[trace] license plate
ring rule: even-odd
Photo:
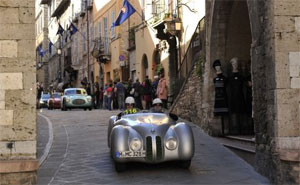
[[[116,157],[119,158],[139,158],[146,157],[146,151],[124,151],[122,152],[116,152]]]

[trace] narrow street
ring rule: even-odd
[[[109,154],[109,149],[107,146],[107,126],[109,117],[119,112],[117,111],[98,110],[86,111],[78,110],[66,111],[42,109],[38,114],[37,118],[38,126],[38,155],[39,159],[44,156],[46,144],[53,142],[48,154],[38,171],[38,185],[44,185],[48,184],[55,185],[59,185],[68,184],[72,185],[107,184],[269,184],[268,180],[260,175],[249,165],[230,151],[217,143],[217,141],[203,133],[199,127],[192,124],[195,141],[195,154],[191,166],[189,170],[183,169],[179,167],[174,163],[167,163],[155,165],[137,164],[130,165],[126,171],[121,173],[117,173],[114,168],[113,162]],[[53,128],[53,140],[50,142],[51,135],[48,124]]]

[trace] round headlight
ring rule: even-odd
[[[66,102],[70,102],[70,98],[66,98]]]
[[[92,101],[92,98],[88,97],[90,98],[87,98],[87,101],[90,102]]]
[[[165,145],[168,150],[175,150],[177,146],[177,142],[175,138],[170,138],[166,141]]]
[[[130,149],[134,151],[138,151],[142,148],[142,144],[141,140],[137,138],[133,138],[130,142]]]

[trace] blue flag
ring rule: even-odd
[[[43,57],[45,56],[46,52],[46,51],[42,49],[38,46],[37,51],[38,51],[40,56]]]
[[[128,1],[129,0],[124,0],[122,9],[121,10],[117,18],[113,23],[111,27],[119,26],[121,24],[127,19],[135,12],[136,12],[136,11]]]
[[[59,22],[59,26],[56,36],[58,34],[62,35],[64,31],[63,27],[60,25],[60,24]]]
[[[52,52],[52,48],[53,44],[50,40],[49,45],[49,53],[51,56]]]
[[[77,27],[72,23],[71,22],[69,29],[71,34],[70,37],[78,31]]]

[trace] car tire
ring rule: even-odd
[[[65,100],[63,100],[63,111],[67,111]]]
[[[191,164],[191,160],[188,160],[184,161],[180,161],[180,166],[183,168],[188,169],[189,168]]]
[[[90,107],[89,110],[90,112],[92,109],[92,107]]]
[[[88,109],[84,108],[84,112],[85,111]]]
[[[121,163],[115,162],[115,170],[118,172],[122,172],[126,170],[126,163]]]

